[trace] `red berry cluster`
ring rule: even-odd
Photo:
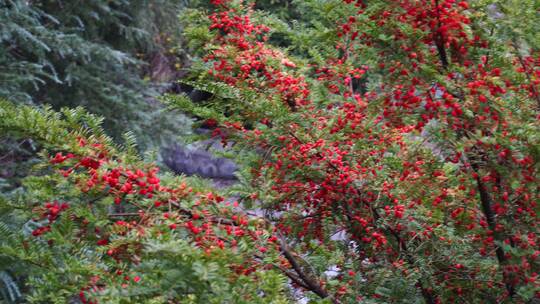
[[[67,210],[69,206],[67,203],[60,203],[56,201],[54,202],[49,202],[45,203],[43,208],[39,208],[39,211],[37,211],[40,215],[40,219],[47,219],[48,224],[37,228],[32,231],[32,235],[37,237],[42,235],[47,232],[51,231],[51,225],[56,221],[63,211]]]

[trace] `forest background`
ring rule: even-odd
[[[374,0],[154,0],[27,1],[0,0],[0,296],[5,303],[520,303],[536,303],[540,297],[538,207],[540,72],[540,4],[534,0],[404,0],[396,1]]]

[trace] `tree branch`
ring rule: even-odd
[[[434,41],[436,45],[438,52],[439,58],[444,69],[447,69],[449,63],[446,50],[444,44],[443,36],[441,32],[440,33],[441,24],[441,20],[439,2],[438,0],[435,0],[437,20],[438,23],[436,32],[434,34]]]
[[[323,299],[331,297],[326,290],[315,280],[310,276],[304,272],[302,268],[298,263],[296,259],[293,255],[290,249],[283,238],[280,236],[281,250],[284,256],[291,265],[293,269],[296,273],[299,279],[301,279],[303,283],[300,285],[303,285],[309,290],[313,292]],[[339,303],[336,299],[331,299],[333,303]]]
[[[489,229],[493,232],[494,238],[498,241],[502,241],[499,234],[496,230],[496,220],[495,215],[492,209],[493,201],[490,195],[480,177],[478,173],[478,165],[474,163],[470,164],[477,175],[476,178],[477,188],[479,192],[482,210],[486,219]],[[515,295],[515,289],[513,285],[510,281],[503,268],[502,273],[505,287],[510,296],[511,297]],[[504,251],[500,246],[496,244],[495,247],[498,263],[501,268],[506,264],[506,259]]]

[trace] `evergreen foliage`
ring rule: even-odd
[[[9,1],[0,6],[5,21],[0,28],[0,62],[7,67],[3,76],[14,85],[0,86],[0,92],[16,102],[0,101],[0,139],[12,152],[0,157],[2,163],[24,162],[25,168],[13,174],[16,181],[0,180],[0,298],[7,303],[410,303],[535,303],[540,297],[540,222],[539,218],[540,122],[540,17],[538,1],[456,0],[197,0],[185,2],[164,1],[88,1],[81,5],[64,1]],[[223,143],[223,154],[238,163],[237,184],[225,189],[214,189],[207,180],[159,172],[158,166],[138,154],[138,134],[144,130],[149,137],[170,136],[157,125],[133,124],[132,114],[149,123],[148,117],[163,118],[140,99],[146,89],[140,72],[153,51],[163,54],[165,48],[173,62],[185,64],[178,85],[203,94],[167,93],[161,99],[170,110],[178,110],[194,117],[198,135],[184,139]],[[182,6],[178,26],[167,21]],[[134,131],[120,135],[117,123]],[[182,29],[182,37],[171,34]]]
[[[157,53],[167,52],[165,38],[178,32],[176,25],[177,15],[184,1],[147,1],[143,0],[133,1],[122,0],[108,1],[101,0],[81,1],[41,1],[1,0],[0,8],[0,96],[16,102],[51,105],[58,109],[65,106],[83,106],[90,111],[105,118],[104,126],[113,137],[118,138],[128,130],[136,133],[141,144],[160,144],[152,141],[152,137],[145,134],[146,130],[168,125],[155,117],[159,110],[159,106],[144,100],[156,95],[148,81],[143,79],[150,58]]]
[[[214,92],[219,82],[228,87],[203,103],[193,104],[181,96],[165,96],[170,103],[214,123],[213,135],[234,143],[238,159],[245,167],[238,190],[245,205],[262,208],[303,255],[321,285],[304,283],[310,299],[325,298],[335,303],[435,303],[526,302],[538,297],[537,204],[538,144],[538,41],[533,28],[539,17],[537,4],[526,0],[518,10],[516,3],[501,1],[328,1],[287,1],[286,12],[275,7],[275,14],[256,9],[271,9],[278,1],[216,1],[206,20],[201,18],[202,9],[188,13],[186,31],[191,45],[198,46],[200,57],[193,70],[194,85]],[[528,16],[528,21],[521,24],[520,14]],[[328,275],[328,269],[335,269],[335,276]],[[235,95],[221,94],[233,90]]]
[[[196,246],[200,239],[192,239],[186,232],[170,228],[174,218],[199,204],[196,200],[206,191],[199,183],[164,175],[165,183],[184,190],[187,182],[194,186],[178,202],[181,206],[178,215],[175,207],[162,210],[153,202],[163,196],[150,199],[130,193],[125,201],[133,199],[138,203],[113,206],[107,190],[78,188],[83,180],[90,182],[92,174],[87,176],[82,172],[73,172],[73,180],[66,180],[65,171],[53,169],[51,165],[58,157],[50,158],[48,152],[70,151],[76,155],[91,155],[92,149],[98,146],[110,157],[109,167],[119,164],[128,167],[148,168],[152,164],[143,164],[130,145],[118,146],[104,134],[101,124],[102,120],[80,108],[63,110],[56,112],[47,107],[38,109],[28,106],[17,106],[0,100],[0,131],[14,137],[32,138],[44,147],[42,154],[43,160],[24,181],[23,192],[3,193],[0,198],[0,211],[2,235],[0,239],[0,265],[11,272],[1,272],[7,300],[21,297],[19,284],[15,283],[13,278],[25,278],[26,301],[38,303],[64,303],[69,299],[80,299],[84,302],[94,298],[107,303],[161,303],[176,299],[191,303],[287,303],[282,293],[285,280],[275,271],[257,271],[251,274],[237,275],[232,269],[232,265],[245,265],[252,254],[250,240],[237,236],[238,248],[217,251]],[[45,218],[35,218],[36,210],[42,210],[42,201],[69,202],[69,208],[49,225]],[[138,213],[148,213],[139,223],[151,221],[153,226],[140,227],[130,232],[121,227],[137,224],[129,220]],[[122,261],[122,255],[111,258],[111,250],[122,250],[123,246],[130,248],[126,255],[140,262]],[[225,205],[214,211],[200,210],[208,218],[212,212],[221,217],[226,216],[228,207]],[[100,246],[99,241],[102,233],[110,236],[110,244]],[[35,237],[43,227],[52,227],[43,237]],[[140,210],[140,204],[149,205],[147,211]]]

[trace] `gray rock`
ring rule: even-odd
[[[165,164],[177,174],[196,175],[205,178],[225,180],[236,180],[235,172],[237,171],[237,166],[234,162],[227,158],[214,156],[208,151],[200,147],[191,147],[178,144],[174,144],[162,149],[161,155]]]

